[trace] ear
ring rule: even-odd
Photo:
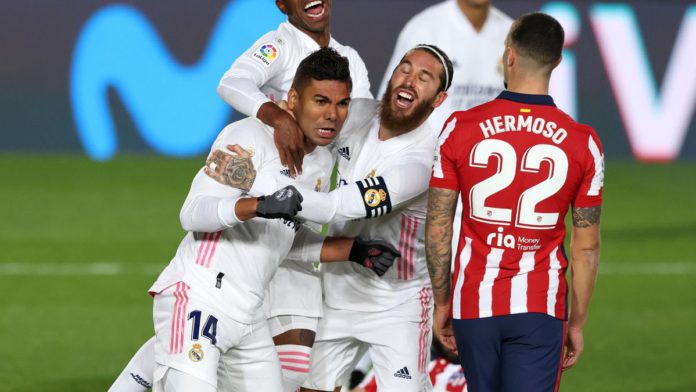
[[[282,0],[276,0],[275,2],[277,7],[282,13],[287,15],[287,12],[284,1]]]
[[[507,55],[506,60],[504,65],[507,67],[512,67],[516,61],[516,56],[517,56],[515,48],[511,46],[509,46],[505,49],[507,50]]]
[[[442,91],[437,94],[435,99],[432,105],[433,110],[434,109],[438,107],[445,101],[448,96],[448,93],[444,91]]]
[[[288,106],[288,110],[289,110],[293,111],[296,107],[299,99],[299,95],[297,91],[293,88],[291,88],[288,93],[288,101],[287,99]]]

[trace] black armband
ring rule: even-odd
[[[370,218],[379,217],[391,212],[392,208],[391,199],[384,179],[381,177],[371,177],[357,182],[358,187],[366,210],[366,218]]]

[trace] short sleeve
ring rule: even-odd
[[[457,157],[456,153],[460,150],[457,146],[456,138],[454,132],[457,127],[458,119],[453,113],[447,121],[438,139],[438,146],[436,151],[430,183],[430,187],[439,188],[443,188],[458,191],[460,190],[460,186],[457,173]]]
[[[602,201],[602,192],[604,184],[604,173],[605,167],[603,150],[600,141],[593,131],[588,137],[587,141],[585,158],[583,164],[584,171],[582,175],[582,180],[577,194],[573,202],[573,207],[592,207],[601,205]]]

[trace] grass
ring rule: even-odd
[[[107,163],[97,163],[78,156],[46,156],[0,155],[0,204],[0,267],[12,263],[62,265],[101,262],[120,263],[126,271],[119,275],[92,275],[0,274],[0,334],[3,338],[0,366],[0,391],[105,391],[136,349],[152,334],[151,301],[146,291],[157,273],[142,273],[142,265],[167,264],[183,234],[178,222],[178,212],[194,173],[202,163],[202,159],[177,160],[140,156],[122,157]],[[610,161],[607,166],[603,227],[602,268],[621,265],[620,273],[601,273],[585,333],[586,350],[578,365],[563,376],[563,392],[598,391],[671,392],[696,390],[691,341],[696,329],[696,213],[690,205],[696,198],[696,164],[648,165]],[[631,264],[665,262],[694,267],[681,274],[631,274]]]

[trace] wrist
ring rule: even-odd
[[[253,218],[257,216],[257,212],[258,200],[255,198],[240,198],[235,204],[234,209],[234,213],[236,217],[239,221],[245,221]]]

